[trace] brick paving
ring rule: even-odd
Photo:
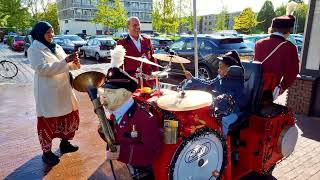
[[[13,79],[0,79],[0,179],[113,179],[111,173],[109,164],[105,159],[105,145],[96,132],[98,121],[88,97],[85,93],[76,93],[80,103],[80,113],[81,119],[79,128],[72,143],[79,145],[80,148],[78,152],[62,155],[60,163],[51,169],[43,164],[41,158],[41,150],[37,139],[35,107],[34,103],[31,83],[33,73],[27,60],[22,53],[13,52],[4,45],[0,45],[0,59],[7,59],[13,61],[19,65],[19,76]],[[320,118],[314,118],[296,115],[297,125],[299,128],[299,139],[294,153],[289,157],[278,164],[275,169],[272,176],[267,177],[266,179],[292,180],[302,180],[306,179],[315,180],[320,180]],[[124,166],[116,161],[114,165],[117,172],[124,172]],[[60,155],[58,148],[59,140],[54,140],[53,150],[56,154]],[[250,179],[261,179],[261,177],[254,177]],[[284,101],[287,98],[282,97]]]

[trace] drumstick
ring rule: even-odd
[[[185,74],[186,70],[184,66],[183,63],[180,63],[181,66]]]

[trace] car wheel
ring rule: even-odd
[[[203,64],[199,64],[199,68],[198,70],[199,74],[199,78],[201,79],[210,80],[208,79],[213,79],[213,75],[212,71],[208,66]]]
[[[98,62],[100,60],[100,56],[99,53],[96,53],[95,58]]]

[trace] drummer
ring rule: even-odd
[[[244,83],[244,78],[243,74],[238,77],[228,77],[228,68],[231,66],[237,66],[243,70],[244,73],[244,69],[240,61],[240,58],[237,51],[233,50],[225,54],[221,57],[218,57],[219,63],[218,76],[212,80],[205,80],[193,77],[189,71],[184,72],[187,79],[185,85],[182,87],[185,89],[193,89],[209,91],[215,90],[219,93],[231,96],[235,103],[232,108],[232,112],[226,112],[226,101],[224,101],[226,96],[219,96],[220,100],[216,107],[224,116],[222,117],[223,133],[225,136],[227,135],[229,126],[236,121],[240,112],[240,108],[244,107],[245,103],[245,98],[243,93]]]

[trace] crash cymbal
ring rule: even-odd
[[[74,89],[75,89],[81,92],[87,92],[87,89],[89,86],[94,87],[100,87],[103,83],[104,85],[105,80],[105,76],[103,73],[95,71],[89,71],[80,74],[74,79],[73,84]]]
[[[190,63],[191,61],[182,57],[176,56],[177,55],[163,54],[153,54],[153,56],[154,58],[159,60],[164,61],[170,62],[170,61],[174,63]]]
[[[146,58],[140,57],[126,56],[124,57],[128,58],[138,61],[148,64],[159,67],[164,68],[162,66],[157,64],[153,62],[152,62]]]
[[[157,101],[158,106],[162,109],[170,111],[188,111],[206,107],[212,104],[212,96],[210,93],[202,91],[194,90],[186,90],[184,95],[182,95],[183,92],[168,94],[160,97]]]

